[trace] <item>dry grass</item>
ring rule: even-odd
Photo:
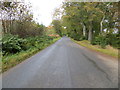
[[[101,48],[101,46],[97,45],[91,45],[89,41],[85,40],[81,41],[77,41],[73,40],[75,42],[80,45],[88,48],[102,53],[109,55],[113,57],[118,58],[118,49],[112,47],[108,45],[108,47],[107,45],[105,49]]]

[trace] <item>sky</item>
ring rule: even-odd
[[[45,26],[49,26],[52,21],[52,16],[54,12],[55,8],[59,7],[62,3],[64,1],[62,0],[25,0],[26,3],[30,2],[32,7],[34,19],[36,21],[40,24],[44,24]]]

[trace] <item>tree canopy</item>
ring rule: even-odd
[[[119,39],[118,22],[119,24],[118,15],[118,3],[116,2],[63,2],[63,5],[61,6],[62,10],[62,14],[61,11],[58,15],[62,17],[59,19],[59,23],[61,23],[61,27],[66,27],[66,29],[64,29],[68,32],[65,32],[68,36],[74,39],[79,40],[84,40],[84,39],[88,40],[93,44],[97,44],[97,42],[102,42],[101,44],[105,45],[109,44],[113,45],[113,42],[115,46],[118,46],[119,42],[120,43],[118,39]],[[113,40],[109,37],[114,37],[115,40]],[[61,31],[62,33],[62,29],[60,29],[59,32]],[[57,13],[58,13],[58,9],[57,8]],[[56,27],[55,24],[54,26]],[[99,38],[100,40],[97,39]]]

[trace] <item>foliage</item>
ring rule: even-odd
[[[27,44],[31,45],[29,49],[25,50],[21,50],[21,51],[14,54],[10,54],[3,56],[2,61],[2,72],[3,72],[16,65],[17,64],[18,64],[24,60],[28,58],[36,53],[50,45],[58,40],[60,38],[53,37],[44,36],[40,37],[35,37],[36,38],[32,37],[27,40]],[[30,43],[31,41],[34,42],[34,40],[39,40],[36,42],[41,42],[37,44],[35,43],[36,44],[31,43],[33,44]],[[43,38],[46,40],[41,39]],[[39,39],[40,38],[40,41]],[[33,45],[35,46],[32,46]]]
[[[93,45],[99,45],[103,48],[105,48],[108,43],[107,42],[107,38],[105,36],[101,35],[100,35],[96,37],[94,37],[96,38],[91,41],[92,46]]]
[[[60,34],[58,35],[62,36],[61,28],[62,30],[61,22],[58,20],[53,20],[52,23],[57,34]]]
[[[120,48],[120,38],[119,34],[115,34],[109,33],[106,35],[107,41],[107,43],[112,46],[118,48]]]
[[[57,17],[61,15],[61,18],[59,18],[59,22],[60,22],[62,26],[60,27],[65,27],[66,35],[74,39],[79,41],[82,40],[88,40],[94,45],[99,45],[103,48],[107,47],[106,46],[106,45],[110,45],[114,47],[119,48],[120,42],[119,28],[118,11],[118,3],[114,2],[64,2],[61,8],[63,12],[61,13],[61,10],[57,9],[57,11],[55,14],[56,16]],[[59,30],[62,31],[62,30],[63,29]],[[56,14],[57,13],[57,16]]]
[[[17,35],[23,38],[24,37],[34,36],[39,35],[43,35],[45,30],[45,26],[41,24],[42,25],[40,25],[33,20],[33,15],[31,11],[31,6],[30,4],[26,4],[23,2],[16,2],[10,1],[12,2],[0,2],[1,6],[0,11],[2,15],[1,16],[3,31],[4,34],[12,34]]]
[[[3,55],[7,54],[20,52],[20,51],[25,49],[25,46],[24,45],[26,40],[23,39],[18,37],[18,36],[9,35],[5,35],[3,38],[2,47]]]
[[[56,37],[42,36],[31,37],[25,38],[21,38],[16,35],[12,35],[8,34],[10,35],[5,35],[3,38],[2,47],[3,55],[13,54],[23,51],[27,50],[31,48],[36,48],[40,49],[47,45],[48,44],[52,43],[50,42]]]
[[[106,46],[106,45],[110,45],[117,48],[120,48],[120,43],[119,38],[120,38],[118,34],[114,34],[110,33],[112,34],[109,33],[105,35],[99,35],[94,38],[91,43],[93,45],[99,45],[103,48],[107,47]]]

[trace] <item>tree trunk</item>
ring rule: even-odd
[[[102,33],[103,29],[103,22],[105,18],[105,15],[104,15],[100,23],[100,33]]]
[[[6,30],[5,29],[5,24],[3,19],[2,22],[3,32],[4,34]]]
[[[5,33],[7,33],[7,25],[6,27],[7,23],[7,20],[2,20],[2,25],[4,34]]]
[[[3,27],[2,24],[2,20],[0,20],[0,37],[2,34]]]
[[[88,36],[88,40],[91,41],[92,41],[92,22],[90,22],[89,31]]]
[[[84,23],[81,23],[83,27],[83,36],[85,36],[86,32],[86,27]]]

